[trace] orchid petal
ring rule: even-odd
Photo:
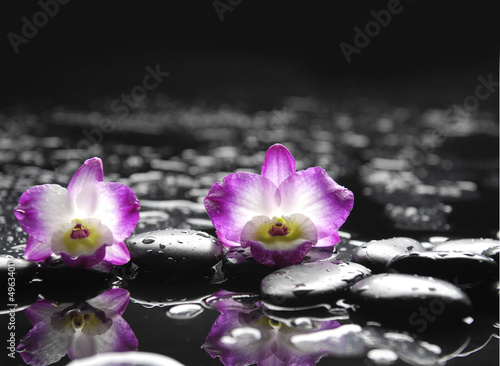
[[[277,267],[281,268],[301,263],[304,258],[310,250],[313,245],[313,242],[307,241],[302,242],[292,249],[288,250],[273,250],[264,245],[260,242],[254,241],[249,241],[246,245],[250,245],[251,253],[253,258],[260,263],[269,267]]]
[[[17,348],[18,351],[25,362],[26,363],[33,366],[45,366],[56,362],[66,355],[67,349],[72,339],[73,335],[63,332],[56,331],[53,329],[52,322],[53,318],[49,318],[37,323],[33,327],[26,336],[22,338]]]
[[[213,358],[220,357],[221,362],[225,365],[252,365],[272,355],[272,342],[273,332],[266,329],[260,329],[253,327],[240,319],[241,312],[238,310],[223,310],[221,314],[215,321],[202,347]],[[224,337],[230,336],[231,331],[235,329],[239,329],[245,327],[250,327],[254,329],[256,334],[260,332],[260,338],[254,342],[247,344],[235,346],[231,344],[229,345],[224,342]]]
[[[63,262],[67,265],[71,267],[81,267],[90,268],[95,265],[103,261],[105,256],[107,247],[103,245],[99,248],[92,254],[87,256],[85,255],[81,255],[75,258],[64,252],[61,252],[60,255]]]
[[[222,184],[216,183],[213,185],[204,201],[205,207],[220,238],[224,244],[233,242],[238,243],[240,239],[241,232],[246,223],[255,216],[262,215],[273,217],[280,204],[280,198],[277,192],[277,187],[268,179],[256,174],[240,172],[239,173],[231,174],[224,178]]]
[[[70,220],[73,213],[73,207],[70,199],[67,190],[58,185],[52,184],[45,184],[32,187],[25,191],[21,196],[18,204],[14,211],[14,214],[18,220],[21,226],[30,236],[34,236],[38,241],[46,243],[50,241],[52,233],[58,226]]]
[[[283,214],[288,215],[295,213],[301,213],[309,217],[317,228],[319,240],[332,235],[345,222],[353,206],[354,197],[351,191],[339,185],[320,167],[314,167],[304,171],[300,171],[284,180],[279,187],[279,191],[281,195],[281,208]]]
[[[25,314],[32,325],[36,325],[35,324],[50,318],[53,314],[59,311],[66,306],[68,306],[71,304],[64,304],[64,303],[59,306],[57,306],[53,303],[47,300],[39,299],[32,305],[25,310]]]
[[[91,356],[96,354],[108,352],[112,352],[133,351],[138,349],[138,342],[136,337],[129,325],[121,316],[115,315],[109,320],[112,321],[112,325],[105,334],[91,336],[81,333],[76,337],[75,341],[70,344],[67,352],[70,359],[77,359]]]
[[[113,245],[105,247],[106,252],[103,260],[107,261],[113,264],[120,265],[124,264],[130,261],[130,253],[123,241],[114,241]]]
[[[38,262],[42,262],[47,258],[51,256],[52,252],[51,250],[50,241],[42,242],[38,241],[34,236],[30,236],[27,241],[26,247],[24,253],[24,257],[28,260]]]
[[[99,218],[103,224],[107,226],[113,234],[115,241],[122,241],[128,237],[135,228],[139,219],[139,212],[140,208],[139,203],[135,194],[130,187],[117,182],[107,182],[97,184],[98,190],[96,199],[97,203],[93,216]]]
[[[268,149],[265,156],[260,175],[270,180],[277,186],[296,171],[296,166],[295,159],[287,148],[280,144],[275,144]]]
[[[338,232],[331,233],[333,234],[329,236],[321,239],[316,243],[315,247],[330,247],[334,246],[340,242],[341,240],[340,236],[339,236]]]
[[[103,181],[103,165],[101,159],[95,157],[85,161],[83,165],[79,168],[72,178],[68,186],[68,190],[72,198],[75,199],[86,186],[92,185]]]
[[[115,312],[122,315],[126,308],[129,302],[130,298],[130,294],[127,290],[119,288],[114,288],[103,293],[94,298],[87,300],[87,303],[93,307],[102,310],[106,313],[110,311]]]

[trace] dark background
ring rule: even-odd
[[[60,103],[88,105],[90,99],[130,88],[138,83],[145,74],[144,66],[160,63],[162,69],[170,72],[168,83],[163,83],[158,90],[187,101],[199,98],[211,101],[235,103],[241,101],[254,108],[273,108],[282,96],[323,94],[346,96],[386,97],[400,103],[414,102],[439,107],[461,102],[478,85],[477,76],[492,74],[498,81],[498,39],[497,14],[491,1],[401,1],[402,12],[392,16],[391,22],[358,54],[353,54],[351,64],[347,63],[339,47],[343,41],[353,45],[354,26],[362,28],[373,18],[369,11],[387,9],[388,1],[350,1],[339,2],[315,1],[256,1],[244,0],[220,20],[212,1],[73,1],[59,7],[59,11],[28,43],[19,45],[19,54],[15,53],[7,37],[9,31],[21,35],[22,17],[32,18],[41,8],[36,1],[11,2],[0,9],[0,33],[1,75],[4,95],[0,105],[9,108],[21,102],[32,108],[46,108]],[[481,104],[494,108],[497,97]]]

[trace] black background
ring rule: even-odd
[[[32,18],[42,8],[34,1],[11,2],[0,9],[1,73],[4,95],[1,104],[8,108],[21,102],[31,107],[78,103],[86,106],[92,97],[115,93],[137,85],[145,73],[144,66],[160,64],[162,69],[170,72],[169,81],[158,90],[188,100],[199,98],[231,103],[241,101],[264,108],[272,108],[278,98],[285,95],[313,94],[326,90],[336,95],[365,95],[388,96],[403,104],[418,98],[420,103],[446,105],[460,102],[474,91],[478,76],[492,73],[498,81],[498,39],[497,14],[491,1],[419,1],[401,0],[402,11],[358,54],[353,54],[351,64],[347,63],[339,46],[342,41],[353,45],[354,27],[364,28],[373,18],[369,11],[387,9],[388,1],[243,1],[220,20],[212,1],[73,1],[59,7],[58,13],[28,43],[20,45],[16,55],[6,35],[11,32],[21,35],[22,17]],[[494,106],[494,98],[482,104]]]

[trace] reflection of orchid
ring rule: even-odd
[[[127,307],[130,297],[128,290],[116,288],[108,291],[96,297],[79,304],[64,303],[57,305],[46,300],[39,300],[25,311],[29,320],[34,326],[20,342],[17,349],[26,363],[35,366],[42,366],[51,364],[58,361],[67,353],[70,359],[82,358],[105,352],[136,350],[138,345],[136,337],[128,324],[121,316]]]
[[[54,253],[59,255],[66,264],[73,267],[80,266],[88,268],[104,260],[117,264],[124,264],[130,260],[130,255],[123,241],[132,233],[139,219],[139,203],[133,191],[123,184],[114,182],[103,182],[103,170],[102,161],[98,158],[93,158],[86,161],[77,171],[70,182],[67,189],[55,184],[47,184],[31,187],[22,194],[14,213],[23,229],[30,235],[26,247],[24,255],[29,261],[43,261]]]
[[[216,320],[209,333],[202,347],[213,357],[220,357],[221,362],[226,366],[235,365],[247,365],[256,364],[260,366],[272,365],[277,366],[294,365],[299,366],[315,365],[326,352],[321,350],[309,352],[300,350],[290,341],[294,335],[317,332],[321,330],[332,329],[341,325],[333,320],[318,322],[309,320],[303,324],[292,327],[264,315],[261,310],[237,309],[230,306],[224,306],[224,301],[219,301],[216,309],[222,313]]]
[[[260,175],[243,172],[227,175],[221,184],[215,183],[210,190],[204,202],[209,215],[217,231],[219,238],[224,245],[250,247],[252,255],[257,261],[265,265],[283,267],[301,262],[312,246],[332,246],[340,241],[337,230],[345,221],[353,206],[353,195],[351,191],[339,185],[319,166],[296,172],[295,161],[290,152],[282,145],[276,143],[267,151]]]

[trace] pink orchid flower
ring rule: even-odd
[[[125,264],[131,259],[123,240],[130,236],[139,219],[139,203],[134,193],[128,186],[114,182],[103,182],[103,166],[100,158],[93,158],[88,160],[80,167],[71,180],[67,189],[55,184],[47,184],[31,187],[21,195],[14,213],[21,226],[29,235],[24,255],[26,259],[40,262],[54,254],[59,255],[68,266],[89,268],[103,260],[115,264]]]
[[[56,304],[44,299],[40,299],[24,311],[33,328],[21,340],[17,348],[24,361],[28,364],[34,366],[46,366],[58,361],[67,354],[70,359],[78,359],[107,352],[117,352],[136,351],[138,347],[138,342],[134,333],[122,316],[129,302],[130,294],[126,289],[116,288],[107,291],[93,298],[81,303],[60,303]]]
[[[250,247],[253,258],[268,267],[283,267],[300,263],[309,251],[312,246],[323,247],[333,246],[341,241],[336,230],[344,223],[352,208],[354,199],[351,191],[339,185],[319,166],[296,172],[295,158],[282,144],[275,144],[268,149],[262,166],[261,175],[241,172],[226,176],[221,184],[217,183],[213,185],[204,201],[205,206],[220,239],[223,244],[229,247],[237,246]]]

